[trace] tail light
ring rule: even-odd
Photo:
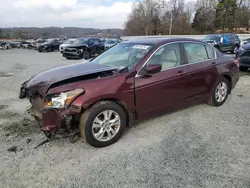
[[[235,58],[234,62],[239,68],[239,62],[237,58],[236,60]]]

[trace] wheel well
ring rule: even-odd
[[[108,98],[106,99],[102,99],[93,103],[86,108],[88,109],[90,108],[97,103],[101,102],[102,101],[110,101],[114,102],[123,108],[124,111],[126,115],[126,119],[129,121],[126,122],[126,126],[130,126],[133,121],[133,117],[132,115],[126,107],[126,106],[123,102],[118,99],[112,98]],[[84,112],[84,109],[83,110]]]
[[[229,82],[229,87],[230,85],[229,91],[229,95],[231,92],[232,84],[232,80],[230,76],[228,75],[223,75],[223,77],[227,79]]]

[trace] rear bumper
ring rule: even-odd
[[[241,66],[250,68],[250,57],[238,57],[239,65]]]

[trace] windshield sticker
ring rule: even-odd
[[[136,45],[134,46],[133,47],[133,48],[142,49],[146,50],[147,49],[151,46],[143,45]]]

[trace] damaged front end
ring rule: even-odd
[[[88,63],[83,63],[81,64],[77,64],[54,68],[40,73],[25,82],[21,86],[19,96],[20,99],[28,98],[32,106],[26,111],[36,119],[39,124],[41,130],[49,137],[54,137],[56,136],[65,137],[77,134],[79,131],[79,123],[82,110],[81,102],[77,105],[72,104],[80,96],[85,94],[85,91],[82,85],[83,81],[91,80],[105,77],[113,75],[117,68],[113,68],[103,65]],[[80,82],[82,84],[74,84]],[[67,88],[63,87],[67,84]],[[53,90],[53,92],[49,91]]]
[[[74,106],[70,106],[73,100],[84,93],[84,89],[77,89],[66,92],[63,92],[59,94],[48,95],[44,97],[40,94],[36,92],[33,92],[26,87],[27,85],[25,82],[21,87],[19,97],[21,99],[28,98],[31,104],[31,106],[27,111],[30,115],[34,117],[38,123],[40,128],[45,134],[49,138],[55,138],[73,136],[79,132],[78,128],[78,124],[80,117],[79,113],[81,109]]]

